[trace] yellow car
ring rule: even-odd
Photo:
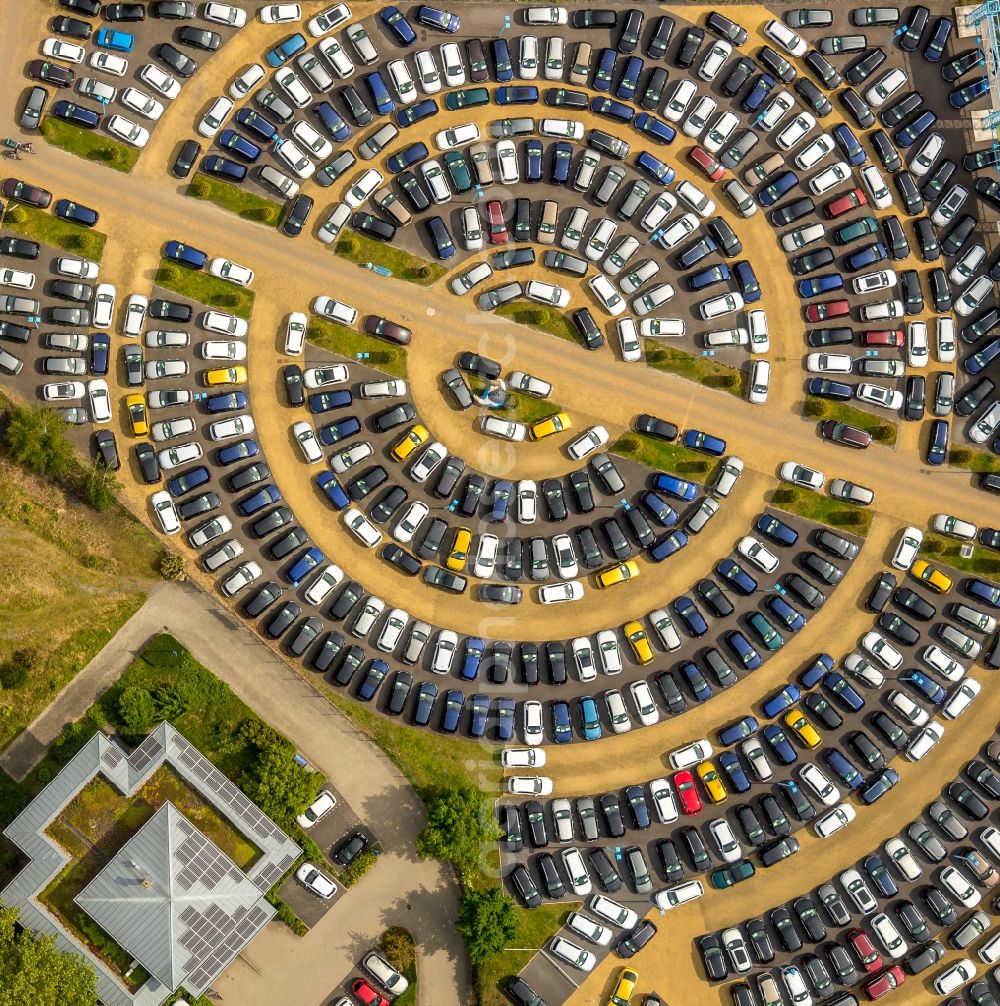
[[[938,593],[944,594],[950,591],[953,585],[952,580],[938,569],[925,560],[917,559],[911,566],[910,571],[914,578],[921,581]]]
[[[638,975],[635,970],[627,968],[622,970],[614,990],[608,1001],[608,1006],[628,1006],[638,981]]]
[[[649,665],[653,660],[653,652],[647,635],[640,622],[636,621],[630,621],[623,626],[623,632],[627,639],[638,663],[642,665]]]
[[[425,426],[416,424],[404,434],[391,450],[392,457],[399,462],[404,461],[416,449],[429,439],[429,433]]]
[[[465,569],[467,559],[472,540],[472,533],[468,528],[458,527],[456,531],[454,541],[446,562],[447,567],[452,570],[461,571]]]
[[[818,732],[799,709],[793,709],[784,715],[784,721],[786,725],[808,749],[813,749],[819,746],[821,742],[821,738]]]
[[[600,588],[606,588],[638,577],[640,571],[635,560],[628,560],[613,567],[608,568],[597,575],[597,583]]]
[[[131,424],[132,436],[148,435],[148,425],[146,415],[146,407],[143,395],[139,394],[132,394],[126,397],[126,406]]]
[[[530,426],[529,431],[530,437],[535,440],[540,440],[555,434],[566,431],[572,428],[572,422],[570,416],[564,412],[560,412],[537,421]]]
[[[703,785],[710,803],[717,804],[724,802],[727,798],[728,794],[719,774],[714,765],[711,761],[703,761],[697,767],[697,773]]]
[[[244,384],[247,379],[247,370],[245,366],[238,365],[233,367],[212,369],[206,372],[205,376],[206,384],[210,386],[231,384],[232,385]]]

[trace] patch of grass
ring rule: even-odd
[[[948,455],[948,464],[953,467],[957,467],[978,473],[995,473],[1000,472],[1000,457],[987,451],[969,447],[962,446],[950,449]]]
[[[335,246],[335,254],[366,269],[369,263],[389,269],[394,277],[422,286],[431,286],[448,272],[444,266],[413,255],[403,249],[375,240],[364,234],[352,232],[342,235]]]
[[[24,205],[9,204],[3,219],[3,226],[23,236],[76,254],[95,261],[100,261],[108,237],[101,232],[86,228],[36,208]]]
[[[516,302],[499,307],[495,313],[508,318],[517,323],[522,324],[573,342],[580,343],[580,336],[576,329],[566,316],[550,308],[537,305]]]
[[[1000,574],[1000,557],[983,547],[973,544],[972,555],[967,558],[961,555],[961,549],[965,543],[930,531],[925,531],[922,545],[919,551],[921,556],[937,566],[949,566],[961,571],[978,575],[995,576]]]
[[[742,397],[743,389],[743,375],[735,368],[718,363],[713,358],[696,355],[664,344],[662,340],[652,339],[644,339],[644,352],[647,365],[656,369],[673,373],[709,388],[725,391],[737,397]]]
[[[244,319],[250,318],[255,298],[255,293],[214,276],[207,272],[187,268],[165,258],[160,261],[154,281],[158,285],[204,305],[220,309]]]
[[[491,410],[492,414],[529,424],[547,416],[563,411],[562,406],[547,399],[540,399],[525,394],[509,393],[504,408]],[[468,382],[474,394],[478,394],[492,383],[474,375],[467,375]]]
[[[41,122],[40,130],[47,142],[66,151],[89,161],[105,165],[120,172],[129,173],[137,162],[141,151],[137,148],[121,143],[98,131],[84,129],[71,123],[47,115]]]
[[[841,402],[809,396],[804,403],[803,415],[820,421],[830,419],[847,424],[869,433],[875,442],[887,446],[892,446],[896,443],[898,431],[897,424],[886,418]]]
[[[189,183],[185,194],[193,198],[211,202],[223,209],[249,221],[258,222],[270,227],[277,227],[284,208],[281,203],[265,198],[218,178],[200,173]]]
[[[329,351],[349,359],[361,359],[366,365],[395,377],[405,378],[407,373],[407,354],[406,349],[325,319],[315,317],[310,319],[307,329],[307,337],[309,341]]]
[[[622,435],[608,450],[654,469],[669,472],[685,478],[694,478],[700,481],[707,481],[707,473],[713,465],[705,456],[678,443],[672,443],[641,433],[631,431]]]
[[[865,508],[841,501],[831,496],[789,485],[782,485],[771,492],[769,502],[774,507],[829,526],[840,529],[863,538],[867,533],[874,516],[873,512]]]

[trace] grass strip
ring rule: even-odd
[[[962,446],[953,448],[948,452],[948,464],[953,467],[957,467],[978,473],[1000,473],[1000,457],[984,450]]]
[[[360,233],[347,233],[340,238],[335,247],[335,254],[364,268],[378,266],[389,270],[394,277],[422,286],[430,286],[446,274],[447,270],[444,266],[423,259],[395,246],[381,242]]]
[[[789,485],[782,485],[772,491],[768,499],[772,506],[831,527],[845,530],[862,538],[866,535],[874,516],[873,512],[865,508],[841,501],[831,496]]]
[[[868,433],[876,443],[891,447],[897,442],[898,428],[897,424],[884,417],[855,407],[842,402],[808,396],[803,407],[803,415],[820,421],[830,419],[847,424]]]
[[[541,306],[523,303],[511,303],[498,308],[495,313],[508,318],[517,323],[525,325],[558,337],[579,343],[580,337],[576,329],[566,316],[552,309]]]
[[[529,424],[548,416],[563,411],[562,406],[547,399],[539,399],[526,394],[509,393],[503,408],[491,410],[492,414]],[[474,394],[478,394],[493,383],[474,375],[465,375]]]
[[[946,565],[967,573],[990,576],[1000,575],[1000,557],[984,547],[973,544],[971,556],[965,557],[961,553],[964,543],[952,538],[929,531],[925,531],[922,545],[919,554],[935,565]]]
[[[189,184],[185,194],[193,198],[210,202],[246,220],[261,223],[270,227],[276,227],[282,215],[284,207],[281,203],[260,196],[221,179],[199,173]]]
[[[707,473],[714,465],[701,454],[680,444],[668,442],[648,435],[631,431],[622,435],[610,448],[611,452],[637,462],[655,470],[664,471],[686,478],[695,477],[697,481],[707,481]]]
[[[40,130],[47,142],[74,155],[95,163],[102,164],[122,173],[129,173],[137,162],[141,151],[136,148],[114,140],[99,132],[85,129],[64,120],[47,115],[41,122]]]
[[[108,237],[104,234],[63,219],[34,207],[10,204],[2,220],[4,227],[27,238],[68,251],[95,261],[100,261]]]
[[[315,317],[310,319],[307,329],[307,339],[315,345],[349,359],[354,359],[366,365],[395,377],[405,378],[407,374],[407,354],[404,348],[387,342],[325,319]]]
[[[737,369],[717,362],[712,358],[693,354],[664,344],[662,340],[644,339],[644,352],[647,365],[659,370],[672,373],[711,389],[725,391],[737,397],[742,397],[743,389],[743,376]]]
[[[202,304],[232,313],[241,318],[249,319],[255,299],[255,292],[238,286],[203,271],[187,268],[163,257],[160,262],[154,281],[157,285]]]

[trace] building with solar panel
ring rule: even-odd
[[[168,723],[161,723],[130,755],[102,733],[97,733],[3,832],[29,860],[0,896],[0,902],[20,909],[20,923],[36,932],[55,935],[59,949],[81,953],[98,974],[98,996],[105,1006],[158,1006],[179,988],[199,997],[276,913],[263,896],[288,871],[302,850]],[[112,850],[103,866],[72,899],[75,907],[107,933],[133,964],[121,975],[81,940],[41,896],[74,858],[50,835],[50,826],[83,789],[100,775],[127,798],[133,795],[163,766],[168,766],[259,853],[244,871],[168,799],[118,849]],[[137,973],[146,979],[139,986],[127,976]]]

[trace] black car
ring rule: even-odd
[[[826,938],[826,928],[821,919],[815,903],[808,896],[802,896],[792,901],[792,908],[799,923],[810,941],[814,943],[820,942]]]
[[[842,725],[843,719],[821,692],[810,692],[804,698],[803,705],[821,725],[828,729],[837,729]]]
[[[924,208],[924,201],[913,177],[909,171],[903,170],[897,172],[894,176],[894,182],[908,214],[915,215],[922,212]]]
[[[617,12],[609,9],[582,9],[574,12],[572,18],[572,26],[578,29],[609,28],[615,26],[617,19]]]
[[[862,83],[887,60],[887,53],[882,48],[874,48],[867,51],[847,65],[845,72],[845,76],[849,84],[856,86]]]
[[[977,222],[970,214],[963,214],[955,223],[941,244],[942,253],[949,257],[957,255],[961,250],[974,231]]]
[[[605,518],[601,523],[601,529],[608,544],[608,550],[610,555],[619,560],[629,559],[633,553],[633,548],[626,538],[618,521],[614,518]]]
[[[114,433],[109,430],[100,430],[95,433],[95,444],[96,452],[106,469],[117,472],[121,466],[117,445]]]
[[[101,4],[101,0],[59,0],[59,5],[63,8],[77,12],[90,17],[96,17],[100,14]]]
[[[706,975],[711,981],[720,981],[728,977],[728,969],[727,958],[720,938],[714,934],[707,934],[699,939],[698,944]]]
[[[162,43],[155,50],[156,56],[177,74],[185,78],[191,78],[197,69],[198,65],[194,60],[182,53],[172,45],[168,43]]]
[[[342,867],[346,867],[363,852],[365,851],[369,843],[369,839],[360,831],[355,831],[334,850],[332,857],[333,861]],[[398,672],[397,679],[401,676],[410,677],[406,672]]]
[[[795,854],[799,848],[798,842],[792,835],[777,841],[761,849],[759,853],[760,864],[764,867],[770,867]]]
[[[945,792],[948,797],[957,804],[960,810],[967,819],[982,820],[988,815],[988,807],[972,790],[967,784],[959,780],[951,783],[946,787]]]
[[[666,15],[658,16],[654,24],[653,30],[647,41],[645,48],[645,52],[648,58],[655,60],[660,60],[664,58],[675,29],[676,23],[674,18]]]
[[[981,760],[975,759],[968,764],[965,769],[966,775],[984,791],[991,800],[1000,800],[1000,777]]]
[[[196,14],[195,4],[190,0],[156,0],[150,7],[150,13],[156,18],[175,20],[189,20],[194,18]]]
[[[937,202],[950,182],[957,168],[956,163],[950,159],[940,161],[923,185],[921,191],[925,199],[929,202]]]
[[[769,219],[774,227],[784,227],[805,216],[815,211],[815,201],[810,197],[800,197],[776,208],[769,213]]]
[[[792,64],[782,55],[768,45],[764,45],[758,52],[757,58],[764,68],[784,83],[790,83],[797,77],[797,72]]]
[[[727,17],[715,11],[711,11],[706,18],[706,27],[712,32],[724,40],[731,43],[735,46],[742,46],[747,41],[748,35],[747,30]]]
[[[495,380],[501,374],[501,366],[498,362],[471,352],[467,351],[461,353],[457,361],[457,366],[462,369],[475,374],[488,380]]]
[[[793,86],[796,93],[810,110],[818,116],[823,117],[833,112],[833,106],[829,100],[812,81],[806,78],[797,79]]]
[[[533,248],[521,248],[493,253],[491,263],[495,269],[503,270],[523,265],[529,265],[535,263],[535,253]]]
[[[621,879],[605,849],[601,847],[589,849],[587,854],[589,862],[601,885],[609,893],[615,893],[623,887]]]
[[[589,308],[582,308],[573,312],[571,316],[573,322],[583,339],[587,349],[596,350],[604,345],[604,337],[592,315]]]
[[[634,420],[634,428],[638,432],[671,442],[678,437],[678,428],[675,424],[648,414],[641,414]]]
[[[622,54],[633,54],[637,49],[644,19],[644,15],[640,10],[632,8],[626,11],[619,34],[618,40],[616,44],[617,51]]]
[[[885,740],[889,744],[896,750],[903,750],[908,742],[907,734],[895,720],[887,714],[879,710],[872,714],[872,725]]]
[[[791,827],[786,817],[774,795],[767,793],[760,798],[760,816],[773,835],[777,837],[784,837],[790,834]]]
[[[870,129],[875,123],[875,117],[867,103],[863,101],[857,93],[849,87],[840,93],[840,100],[860,129]]]
[[[917,92],[911,91],[899,99],[887,109],[880,114],[880,120],[885,127],[890,128],[897,125],[918,109],[923,103],[923,97]]]
[[[741,804],[736,807],[736,818],[748,842],[755,848],[759,847],[766,842],[766,834],[760,821],[753,808],[750,804]]]
[[[931,619],[936,615],[936,608],[910,588],[902,585],[894,593],[894,603],[925,622]]]
[[[739,57],[732,65],[727,75],[719,86],[723,93],[729,97],[734,97],[745,85],[757,68],[751,59],[745,57]]]
[[[173,163],[171,170],[175,177],[185,178],[189,175],[202,151],[201,144],[190,138],[183,143]]]
[[[792,954],[802,949],[802,941],[794,924],[791,913],[783,906],[772,910],[769,915],[769,920],[778,937],[779,941],[784,949]],[[784,841],[793,841],[793,839],[787,839]]]
[[[827,962],[833,974],[838,982],[843,985],[853,985],[858,979],[858,971],[852,958],[844,946],[838,943],[830,943],[824,949]]]
[[[524,864],[517,864],[509,875],[509,879],[513,887],[527,908],[536,908],[542,903],[542,899]]]
[[[954,907],[947,897],[936,887],[931,886],[921,890],[920,897],[938,926],[948,926],[954,923],[958,917]]]
[[[908,23],[904,26],[902,31],[896,38],[897,43],[903,51],[912,52],[918,48],[922,34],[926,26],[929,15],[928,8],[918,5],[911,9]]]
[[[866,772],[878,773],[886,766],[886,759],[884,754],[865,732],[858,730],[847,734],[847,742],[860,759]]]
[[[164,319],[184,323],[190,321],[193,313],[192,306],[161,298],[156,298],[151,301],[148,308],[148,317],[155,319]]]
[[[28,67],[28,72],[32,79],[52,84],[59,88],[72,86],[75,79],[75,73],[70,69],[45,60],[33,60]]]
[[[17,237],[9,236],[0,238],[0,255],[11,256],[24,259],[35,260],[39,257],[40,247],[39,242]]]
[[[745,923],[744,927],[754,956],[760,964],[769,964],[775,959],[775,951],[768,930],[764,923],[759,918],[752,918]]]
[[[689,26],[681,37],[681,44],[680,49],[676,56],[676,63],[683,68],[690,68],[696,59],[701,46],[705,38],[705,31],[695,26]]]
[[[270,618],[264,627],[266,633],[272,639],[280,639],[290,628],[293,623],[301,613],[301,608],[295,601],[289,600],[284,603]]]
[[[579,470],[569,474],[570,487],[573,493],[577,508],[580,513],[591,513],[594,509],[594,503],[589,475],[586,470]]]
[[[177,38],[180,43],[204,51],[213,52],[219,49],[223,40],[218,32],[187,26],[178,30]]]
[[[92,24],[76,18],[64,15],[55,17],[52,22],[52,30],[57,33],[69,36],[75,39],[85,41],[89,39],[93,31]]]
[[[698,873],[703,872],[711,865],[711,859],[700,833],[696,827],[687,826],[680,829],[680,835],[692,864],[694,871]]]
[[[313,208],[314,200],[309,195],[299,194],[291,203],[281,228],[285,236],[294,237],[300,233]]]
[[[649,943],[657,931],[656,927],[650,920],[642,920],[639,924],[621,938],[615,946],[615,952],[620,958],[629,959],[634,956]]]
[[[115,3],[106,3],[103,10],[103,16],[106,21],[113,22],[143,22],[146,17],[145,4],[140,2],[119,2]]]
[[[511,977],[505,988],[505,993],[515,1006],[546,1006],[544,1001],[521,977]]]

